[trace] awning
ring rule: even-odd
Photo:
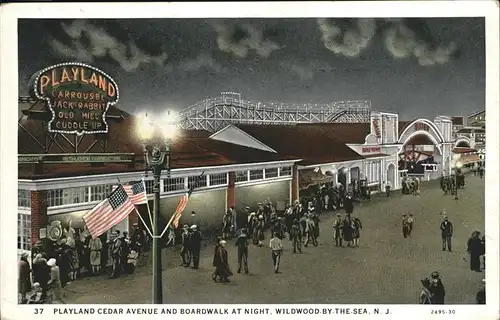
[[[470,148],[461,147],[459,148],[455,148],[453,149],[453,153],[457,154],[470,153],[476,153],[477,151],[476,149]]]
[[[362,156],[366,159],[372,158],[385,157],[390,156],[389,154],[381,153],[376,153],[374,154],[364,155]]]
[[[480,155],[475,154],[473,155],[463,155],[460,157],[460,161],[464,164],[468,164],[478,162],[482,161],[481,160],[479,156]]]
[[[315,168],[317,169],[311,168],[313,169],[305,169],[299,171],[299,187],[302,191],[302,189],[307,189],[309,186],[324,183],[331,182],[334,177],[332,176],[330,171],[327,171],[325,175],[320,168]]]

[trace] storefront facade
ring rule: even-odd
[[[255,204],[269,197],[272,202],[290,201],[293,160],[276,162],[245,164],[229,166],[194,168],[173,170],[168,178],[164,173],[160,185],[161,195],[160,207],[162,218],[168,221],[178,202],[180,196],[187,192],[190,180],[197,178],[201,172],[205,172],[204,180],[192,195],[179,223],[198,224],[203,229],[212,229],[220,226],[224,212],[233,204],[238,208]],[[71,219],[73,229],[83,229],[83,215],[108,196],[112,189],[118,182],[139,181],[143,178],[144,172],[128,172],[99,175],[93,175],[35,180],[22,179],[18,180],[18,248],[20,252],[29,251],[35,242],[46,237],[46,226],[54,221],[60,221],[64,228]],[[139,222],[138,214],[132,213],[129,217],[110,230],[129,231],[133,224]],[[230,177],[236,173],[247,173],[248,180],[241,179],[231,186]],[[145,179],[147,193],[152,201],[152,177]],[[144,220],[148,219],[147,206],[143,205],[138,208]],[[196,215],[190,215],[194,210]],[[266,198],[262,194],[267,194]]]

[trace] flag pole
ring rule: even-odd
[[[165,232],[173,221],[173,220],[178,213],[176,212],[174,212],[166,226],[161,235],[161,237],[163,236]],[[197,179],[194,186],[190,189],[194,190],[199,183],[200,179],[204,176],[204,172],[206,171],[203,171],[199,177]]]
[[[160,238],[163,237],[164,234],[169,227],[173,221],[175,217],[175,216],[179,213],[175,212],[174,213],[171,217],[169,221],[161,234]],[[197,179],[194,186],[193,185],[192,190],[194,190],[197,185],[198,185],[200,180],[204,175],[204,171],[205,172],[204,170],[199,177]]]
[[[145,227],[149,234],[152,235],[152,233],[150,229],[145,222],[142,216],[139,211],[138,211],[136,206],[134,204],[134,209],[136,213]],[[124,185],[121,182],[119,178],[117,178],[118,181],[120,185]],[[149,212],[148,213],[151,221],[151,216]],[[144,184],[144,190],[146,191],[146,188]],[[148,207],[148,212],[149,210],[149,205],[147,201]],[[146,193],[146,200],[147,198],[147,191]],[[144,180],[142,180],[143,182],[144,183]]]
[[[153,225],[153,221],[150,208],[149,201],[147,193],[147,191],[145,183],[144,177],[142,177],[142,181],[144,189],[146,194],[146,198],[147,202],[146,203],[148,211],[148,215],[150,220],[152,230],[153,229],[154,229]],[[154,236],[152,232],[149,233],[153,236]],[[144,224],[144,221],[143,222]]]
[[[150,235],[152,236],[152,232],[151,231],[147,225],[139,212],[135,206],[134,207],[135,211],[143,224]]]
[[[173,220],[177,213],[175,211],[173,215],[172,213],[172,215],[166,226],[160,236],[160,238],[162,238],[164,234],[169,227],[173,221]]]

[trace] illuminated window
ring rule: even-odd
[[[77,187],[75,188],[57,189],[49,190],[47,195],[48,207],[54,207],[64,205],[76,204],[80,203],[84,203],[88,202],[89,192],[89,187]]]
[[[154,185],[154,181],[152,180],[145,180],[146,192],[148,194],[153,194]]]
[[[31,216],[28,214],[18,213],[18,242],[17,240],[18,249],[27,250],[31,250]]]
[[[202,176],[201,178],[198,176],[192,176],[188,177],[188,187],[190,188],[194,187],[196,188],[207,187],[207,180],[206,176]]]
[[[18,189],[18,207],[22,207],[29,208],[31,207],[31,191]]]
[[[263,174],[263,170],[250,170],[250,180],[259,180],[264,178]]]
[[[106,197],[110,195],[113,190],[112,187],[114,186],[110,185],[95,185],[97,186],[92,186],[91,189],[90,193],[91,201],[101,201],[105,199]]]
[[[268,168],[270,169],[265,169],[265,177],[266,179],[278,177],[278,168]]]
[[[169,192],[183,190],[185,189],[185,184],[184,186],[185,180],[184,176],[179,178],[169,178],[164,180],[164,192]]]
[[[237,171],[236,174],[235,181],[238,182],[244,182],[248,181],[248,171]]]
[[[290,167],[281,167],[279,171],[279,176],[291,176],[292,174],[292,168]]]
[[[88,187],[78,187],[76,188],[71,188],[63,189],[63,205],[66,204],[72,204],[83,203],[88,202],[88,198],[89,192]]]
[[[220,173],[218,174],[213,174],[209,175],[209,180],[210,186],[226,185],[228,184],[228,180],[227,173]]]

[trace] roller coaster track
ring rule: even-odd
[[[201,129],[214,132],[230,124],[266,124],[283,125],[301,123],[322,123],[326,122],[349,123],[368,123],[370,119],[371,105],[370,101],[342,101],[329,104],[297,104],[281,102],[260,102],[241,99],[241,94],[224,92],[218,97],[205,99],[183,110],[180,115],[181,125],[184,129]]]

